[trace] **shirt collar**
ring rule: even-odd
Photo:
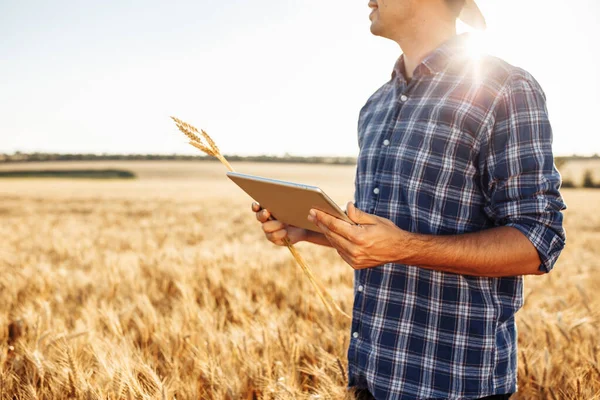
[[[414,71],[413,78],[417,78],[428,73],[435,74],[444,70],[452,57],[463,52],[469,39],[469,33],[458,34],[449,39],[427,55]],[[404,54],[402,54],[396,62],[392,74],[392,78],[398,76],[405,80],[404,69]]]

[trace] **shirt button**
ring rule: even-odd
[[[400,99],[402,102],[406,102],[408,99],[409,98],[405,95],[401,95]]]
[[[390,143],[390,141],[386,139],[387,140],[384,140],[383,144],[384,146],[388,146]]]
[[[375,188],[373,191],[373,192],[375,195],[379,194],[380,191],[379,188]]]
[[[358,290],[359,292],[363,292],[364,288],[363,284],[362,286],[361,284],[359,287],[358,285]]]
[[[359,333],[358,332],[354,332],[352,335],[354,339],[355,337],[355,339],[359,337]]]

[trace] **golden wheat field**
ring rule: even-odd
[[[346,391],[346,351],[349,341],[350,321],[338,316],[330,316],[286,248],[275,247],[266,241],[250,207],[251,199],[225,177],[223,166],[216,162],[113,162],[109,166],[136,171],[138,180],[0,179],[0,399],[353,399]],[[600,399],[600,190],[565,189],[567,245],[552,274],[526,278],[525,305],[518,315],[519,341],[519,392],[514,399]],[[341,205],[353,197],[354,166],[237,163],[237,171],[319,185]],[[318,277],[345,311],[351,312],[353,273],[334,250],[303,243],[296,246]],[[96,167],[98,163],[59,164],[53,167]]]

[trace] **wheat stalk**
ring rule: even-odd
[[[234,172],[233,168],[221,153],[216,144],[208,134],[203,130],[198,131],[198,129],[191,125],[175,117],[170,116],[176,124],[178,129],[186,135],[190,140],[190,144],[202,151],[206,154],[217,158],[227,167],[229,171]],[[349,319],[351,317],[343,311],[335,301],[327,289],[317,280],[309,267],[287,237],[283,240],[286,245],[298,264],[307,276],[321,300],[330,314],[333,315],[332,306],[341,314]],[[197,135],[202,135],[206,143]]]
[[[45,375],[45,369],[39,352],[37,349],[31,354],[31,358],[38,374],[42,381],[43,382]]]
[[[123,386],[122,377],[120,369],[116,371],[117,372],[113,375],[112,382],[112,390],[115,395],[116,398],[121,398],[121,395],[123,390]]]
[[[68,374],[68,380],[72,395],[76,397],[77,391],[77,386],[80,382],[80,379],[77,367],[71,351],[69,347],[67,347],[66,350],[68,365],[70,370]]]

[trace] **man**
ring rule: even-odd
[[[268,219],[270,214],[256,203],[252,205],[268,239],[281,246],[286,235],[292,243],[304,241],[333,247],[355,270],[355,293],[348,359],[349,386],[358,389],[360,397],[382,399],[450,399],[507,398],[517,390],[517,336],[514,315],[522,305],[523,275],[549,273],[566,242],[561,213],[566,207],[559,192],[561,178],[553,163],[552,136],[542,89],[529,73],[492,56],[470,57],[466,47],[467,35],[456,36],[455,21],[463,7],[465,19],[481,26],[485,23],[472,0],[420,0],[371,0],[371,33],[396,41],[403,51],[394,68],[391,80],[376,91],[360,111],[358,126],[359,153],[355,184],[355,204],[349,203],[346,212],[357,225],[352,225],[313,209],[308,217],[323,231],[321,235]]]

